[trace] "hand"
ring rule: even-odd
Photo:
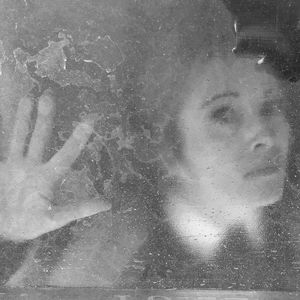
[[[59,228],[74,220],[92,215],[109,209],[110,205],[99,200],[94,202],[88,201],[76,206],[67,206],[61,207],[52,205],[54,185],[67,172],[86,144],[93,130],[93,123],[89,121],[80,123],[62,148],[46,163],[42,163],[42,159],[45,148],[50,137],[55,109],[53,96],[48,90],[39,100],[37,119],[26,156],[24,152],[26,140],[29,133],[33,102],[30,97],[26,97],[21,100],[17,111],[16,120],[6,162],[0,162],[0,234],[3,238],[15,241],[21,241],[33,239],[43,234]]]

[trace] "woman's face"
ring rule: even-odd
[[[183,153],[185,160],[185,169],[191,177],[199,183],[201,198],[215,204],[219,203],[254,208],[276,202],[281,198],[286,172],[286,164],[289,140],[289,126],[285,118],[282,103],[285,99],[284,92],[279,83],[272,75],[262,70],[258,70],[254,59],[238,58],[232,63],[227,63],[219,59],[213,60],[205,70],[198,70],[203,73],[195,81],[191,93],[187,98],[179,119],[179,123],[184,139]]]

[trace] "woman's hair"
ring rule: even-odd
[[[146,18],[150,18],[153,24],[157,24],[148,35],[149,47],[148,56],[143,65],[145,70],[139,74],[138,82],[142,88],[139,95],[143,99],[144,110],[141,114],[150,120],[150,127],[159,128],[159,151],[164,162],[168,165],[181,159],[181,138],[177,129],[177,115],[181,108],[192,68],[196,61],[200,66],[200,61],[204,62],[217,53],[221,55],[231,52],[235,42],[232,17],[222,1],[218,0],[195,0],[179,1],[175,0],[161,4],[159,10],[149,9],[147,1],[142,2],[140,9],[144,12]],[[139,118],[136,113],[131,123],[135,123],[134,118]]]

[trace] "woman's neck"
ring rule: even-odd
[[[211,195],[208,190],[203,190],[198,184],[187,181],[180,184],[180,188],[175,192],[170,193],[166,205],[165,210],[173,230],[175,231],[186,245],[188,249],[195,254],[200,253],[204,258],[209,259],[214,255],[229,229],[234,226],[241,226],[249,233],[249,239],[255,247],[259,247],[262,243],[260,223],[262,209],[254,209],[246,208],[241,205],[228,205],[228,201],[226,201],[224,195]]]

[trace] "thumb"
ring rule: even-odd
[[[102,201],[89,201],[88,203],[84,203],[77,205],[67,205],[61,208],[60,207],[58,211],[53,212],[53,215],[52,220],[55,225],[56,229],[60,228],[73,221],[76,220],[97,214],[98,213],[106,211],[110,209],[111,209],[111,203]]]

